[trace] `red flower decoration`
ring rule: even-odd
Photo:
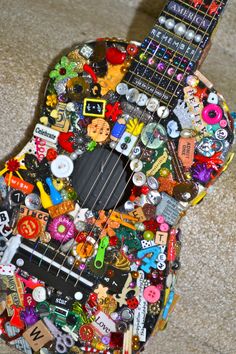
[[[17,160],[13,158],[14,159],[10,159],[6,164],[7,167],[10,172],[13,172],[18,171],[19,167],[20,169],[20,164]]]

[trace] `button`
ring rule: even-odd
[[[65,178],[69,177],[72,173],[74,168],[73,162],[68,156],[64,155],[58,155],[56,159],[52,161],[51,166],[51,170],[54,176],[58,178]]]
[[[142,93],[140,93],[138,97],[138,99],[136,103],[137,105],[141,107],[145,106],[148,100],[148,96],[146,94]]]
[[[157,113],[160,118],[164,119],[168,117],[170,112],[168,108],[169,107],[164,106],[160,106],[157,110]]]
[[[77,291],[74,295],[74,298],[79,301],[82,300],[83,296],[83,294],[82,293],[78,291],[78,293]]]
[[[103,344],[108,345],[110,342],[110,337],[108,336],[103,336],[101,340]]]
[[[127,84],[123,83],[119,83],[116,87],[116,92],[120,95],[126,95],[128,91],[128,87]]]
[[[126,98],[128,102],[135,103],[138,99],[139,95],[139,91],[137,89],[133,88],[131,88],[131,90],[130,88],[126,94]]]
[[[29,239],[33,239],[37,237],[40,234],[41,230],[41,225],[39,220],[31,216],[24,216],[18,221],[17,226],[18,233],[24,238]]]
[[[159,184],[155,177],[151,176],[147,178],[147,184],[151,189],[156,190],[158,189],[159,185]]]
[[[145,299],[148,303],[153,303],[157,302],[160,298],[160,290],[155,286],[151,285],[144,289],[143,295]]]
[[[84,341],[91,341],[93,339],[94,335],[94,331],[91,325],[90,325],[84,324],[86,325],[82,325],[79,330],[79,334],[80,338]]]
[[[12,190],[9,194],[9,199],[12,203],[12,205],[21,205],[19,204],[23,203],[24,199],[25,199],[25,195],[22,191],[18,190]]]
[[[22,258],[18,258],[16,261],[17,268],[18,267],[23,267],[24,263],[24,260]]]
[[[32,294],[33,299],[37,302],[42,302],[46,300],[46,291],[45,287],[41,286],[36,287],[33,291]]]
[[[227,130],[220,128],[216,130],[215,135],[216,139],[221,140],[225,140],[227,138],[228,134]]]
[[[147,199],[151,204],[156,205],[161,201],[161,197],[160,193],[156,190],[154,190],[150,191],[147,195]]]
[[[157,123],[150,123],[146,125],[142,131],[141,136],[141,140],[143,144],[144,144],[146,148],[155,149],[156,149],[162,146],[164,142],[163,138],[166,137],[166,131],[162,125]]]
[[[166,259],[166,255],[164,253],[160,253],[157,258],[159,260],[157,261],[164,262]]]
[[[130,322],[128,321],[131,321],[133,318],[133,311],[132,313],[131,309],[127,308],[125,308],[121,311],[120,315],[122,320]]]
[[[160,230],[163,232],[167,232],[169,229],[169,225],[166,223],[162,223],[160,226]]]
[[[158,99],[154,98],[150,98],[147,102],[146,104],[147,110],[149,110],[151,112],[155,112],[159,106],[159,102]]]
[[[146,182],[146,175],[144,173],[140,172],[136,172],[136,174],[135,172],[132,178],[133,183],[137,186],[139,187],[145,184]]]
[[[130,163],[130,167],[132,171],[136,172],[140,172],[142,169],[143,165],[142,161],[141,161],[137,159],[133,159]]]
[[[33,210],[39,210],[41,207],[41,200],[39,196],[35,193],[30,193],[32,194],[27,195],[25,199],[25,204],[28,209]]]

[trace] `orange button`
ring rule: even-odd
[[[18,221],[17,226],[18,233],[23,237],[27,239],[33,239],[39,236],[41,229],[40,221],[35,218],[31,216],[24,216]]]

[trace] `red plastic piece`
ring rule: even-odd
[[[106,106],[106,110],[105,117],[112,120],[114,122],[119,118],[117,117],[123,113],[123,110],[121,109],[120,102],[116,102],[114,105],[110,104],[107,104]]]
[[[47,151],[46,157],[48,161],[52,161],[56,159],[57,155],[58,155],[56,150],[52,148],[49,148]]]
[[[97,77],[94,71],[91,66],[87,65],[89,64],[84,64],[83,69],[83,70],[89,74],[92,78],[95,83],[97,83]]]
[[[20,329],[24,329],[25,328],[25,324],[24,323],[20,316],[20,312],[21,312],[23,308],[22,307],[18,307],[14,305],[12,305],[12,308],[14,312],[12,317],[10,321],[10,323],[11,325],[16,327]]]
[[[176,257],[175,245],[176,243],[176,230],[174,229],[173,228],[170,232],[170,234],[168,242],[167,260],[168,261],[174,261]]]
[[[114,65],[118,65],[123,64],[126,58],[126,53],[124,52],[122,52],[118,49],[114,47],[110,47],[112,48],[108,48],[106,54],[106,58],[108,62]]]
[[[70,153],[71,153],[75,151],[74,144],[74,133],[72,132],[62,132],[59,134],[58,141],[59,145],[66,151]]]

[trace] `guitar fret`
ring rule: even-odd
[[[165,32],[169,33],[170,36],[175,36],[179,38],[182,42],[187,44],[187,46],[190,42],[191,44],[191,46],[196,49],[198,48],[198,45],[197,45],[193,43],[188,41],[182,37],[179,36],[175,34],[169,30],[163,27],[158,24],[153,25],[159,30],[161,29],[162,31],[164,28]]]
[[[190,43],[185,43],[181,41],[181,39],[173,34],[169,35],[167,31],[162,28],[157,29],[153,28],[149,35],[150,36],[154,36],[150,38],[156,40],[164,45],[168,45],[169,49],[173,50],[177,53],[184,56],[190,60],[194,62],[198,61],[202,53],[202,50],[198,48],[197,49]]]
[[[172,95],[174,96],[172,97],[177,97],[177,95],[173,95],[173,94],[174,93],[166,89],[165,87],[166,85],[167,84],[163,83],[164,86],[163,87],[157,84],[156,83],[149,80],[143,76],[140,75],[134,72],[131,71],[133,70],[130,70],[131,74],[135,75],[139,78],[143,79],[144,80],[148,83],[150,84],[154,84],[159,88],[165,88],[165,90],[165,92],[170,93],[168,94]],[[170,80],[167,85],[167,88],[168,86],[172,80]]]
[[[141,63],[135,58],[134,57],[134,62],[137,62],[137,66],[143,65],[144,66],[150,70],[154,73],[159,74],[160,76],[165,78],[169,80],[170,79],[170,75],[169,77],[168,75],[164,73],[160,73],[156,71],[153,67],[149,66],[145,63]],[[180,82],[172,78],[172,81],[178,84]],[[132,64],[130,70],[131,72],[132,70]],[[135,69],[133,72],[136,73]]]
[[[186,1],[180,0],[178,0],[178,3],[181,3],[183,6],[187,6],[186,5],[194,11],[196,11],[196,8],[192,5],[190,3],[186,4]],[[204,17],[206,14],[207,13],[198,8],[197,11],[198,13],[203,15]],[[209,16],[208,14],[206,15],[210,17],[210,15]]]
[[[168,16],[176,20],[177,21],[178,21],[185,24],[188,29],[189,29],[189,28],[202,33],[203,34],[205,34],[205,30],[202,29],[198,26],[196,26],[192,23],[188,22],[181,18],[171,13],[171,15],[168,11],[164,10],[163,11],[163,15]],[[155,26],[160,26],[157,24],[155,24]],[[177,36],[182,39],[184,38]],[[174,32],[170,32],[171,34]]]
[[[206,13],[198,11],[198,9],[193,8],[188,4],[184,3],[179,3],[178,0],[171,0],[166,6],[162,12],[163,13],[167,13],[167,15],[172,16],[173,16],[180,21],[188,25],[189,26],[190,22],[193,27],[196,26],[197,31],[209,31],[212,26],[214,26],[214,22],[213,18]]]
[[[155,58],[156,56],[159,60],[160,58],[162,63],[163,61],[165,64],[169,64],[169,61],[165,59],[162,57],[160,57],[155,54]],[[144,50],[144,48],[140,48],[142,49],[139,51],[143,51],[145,54],[145,51],[149,51],[149,53],[153,55],[152,50],[153,49],[148,48]],[[179,66],[178,69],[180,71],[183,73],[187,72],[186,71],[186,70]],[[146,37],[152,40],[153,41],[154,41],[153,38],[149,37]],[[176,66],[174,65],[176,64],[172,63],[173,66]]]

